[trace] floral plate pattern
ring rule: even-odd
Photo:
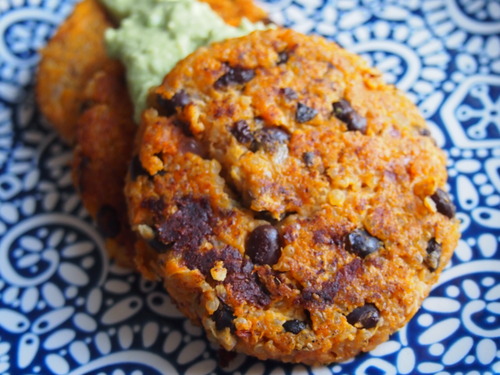
[[[194,326],[182,317],[160,286],[117,266],[106,258],[102,240],[92,224],[72,186],[69,164],[72,152],[59,139],[37,111],[34,100],[33,84],[39,50],[74,6],[76,0],[0,0],[0,374],[87,374],[98,375],[195,374],[284,375],[313,374],[420,374],[492,375],[500,373],[500,3],[495,0],[270,0],[260,2],[275,21],[303,32],[320,34],[363,56],[385,74],[386,80],[406,91],[419,106],[437,142],[447,152],[450,191],[458,208],[462,237],[452,261],[414,319],[388,341],[371,352],[344,363],[316,368],[260,361],[239,354],[223,369],[217,363],[217,349],[207,342],[200,328]]]

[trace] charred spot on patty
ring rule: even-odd
[[[205,237],[211,233],[212,229],[210,223],[212,219],[212,209],[207,199],[201,198],[194,198],[190,196],[185,196],[177,200],[177,211],[168,217],[158,216],[154,227],[157,234],[157,239],[165,245],[170,246],[173,250],[182,251],[195,249],[199,247]]]
[[[268,292],[260,282],[256,273],[254,271],[254,264],[246,257],[244,257],[241,264],[241,268],[236,272],[229,272],[224,282],[224,284],[229,286],[232,290],[233,298],[241,302],[246,302],[256,306],[264,307],[269,305],[271,298]]]

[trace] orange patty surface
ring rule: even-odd
[[[210,338],[228,350],[240,351],[264,359],[320,364],[346,360],[383,342],[412,318],[451,256],[459,237],[454,207],[444,189],[447,180],[443,151],[438,149],[416,107],[394,87],[383,83],[379,72],[367,66],[361,58],[320,37],[303,35],[290,30],[280,29],[252,33],[245,37],[226,41],[200,49],[179,63],[150,96],[150,108],[143,115],[126,189],[131,226],[141,240],[136,257],[139,270],[147,276],[161,279],[183,313],[203,326]]]

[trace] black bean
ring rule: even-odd
[[[355,254],[363,258],[370,254],[379,250],[382,246],[382,242],[377,238],[372,236],[367,232],[363,229],[357,229],[347,235],[346,244],[346,249],[350,252]]]
[[[352,325],[358,328],[365,328],[367,329],[375,327],[378,323],[380,319],[380,313],[374,304],[368,303],[363,306],[355,308],[347,317],[347,321]]]
[[[281,88],[280,90],[280,94],[284,95],[287,99],[292,100],[298,99],[298,95],[296,91],[291,88],[285,87],[287,88]]]
[[[358,131],[364,134],[366,133],[367,123],[366,118],[362,117],[359,113],[353,111],[353,112],[348,113],[346,116],[346,123],[349,131]]]
[[[171,99],[175,107],[183,107],[187,105],[191,102],[191,98],[190,97],[185,90],[181,89],[181,90],[174,94],[174,95]]]
[[[115,208],[108,205],[103,205],[98,211],[96,220],[98,228],[104,237],[110,238],[115,237],[119,234],[121,229],[121,225],[118,214]]]
[[[270,148],[277,144],[282,144],[288,142],[290,138],[290,134],[284,129],[279,127],[264,127],[255,133],[255,137],[257,142],[265,147]]]
[[[287,50],[280,52],[278,55],[278,61],[277,63],[278,65],[286,63],[289,59],[289,54]]]
[[[306,166],[310,167],[313,166],[314,162],[315,154],[314,152],[305,152],[302,154],[302,158]]]
[[[332,104],[333,110],[333,115],[346,124],[349,131],[358,131],[364,134],[366,131],[367,123],[366,118],[362,117],[359,113],[354,110],[349,102],[345,99],[341,99],[341,100]]]
[[[299,333],[306,328],[306,323],[302,321],[295,319],[291,320],[288,320],[282,325],[286,332],[290,332],[294,334],[298,334]]]
[[[434,271],[439,267],[442,250],[442,245],[437,242],[435,238],[432,238],[428,243],[427,250],[426,248],[427,255],[424,260],[424,262],[431,271]]]
[[[266,224],[258,227],[253,230],[248,237],[246,244],[246,253],[254,263],[265,265],[265,264],[272,265],[278,261],[281,255],[280,240],[278,230],[271,225]]]
[[[297,122],[302,123],[304,123],[311,120],[318,114],[317,110],[304,104],[299,102],[297,106],[296,112],[296,116],[295,117]]]
[[[353,111],[353,109],[348,101],[344,99],[341,99],[341,100],[332,104],[333,110],[333,115],[342,121],[345,121],[346,115],[351,112]]]
[[[251,131],[247,122],[247,121],[243,120],[239,120],[233,124],[233,127],[231,128],[231,132],[236,139],[242,144],[246,144],[250,143],[254,141],[254,136]]]
[[[176,92],[171,99],[167,99],[158,94],[157,99],[158,106],[157,110],[159,111],[160,116],[164,116],[168,117],[174,115],[177,107],[183,107],[189,104],[191,100],[188,94],[183,90]]]
[[[451,201],[449,194],[442,189],[438,188],[435,193],[430,198],[435,202],[437,211],[449,218],[453,218],[455,216],[456,210],[455,206]]]
[[[149,176],[148,172],[145,169],[142,164],[138,155],[135,155],[132,159],[129,169],[130,174],[130,178],[134,181],[140,176],[142,175]]]
[[[241,67],[230,67],[228,72],[223,75],[214,83],[214,87],[219,90],[232,84],[241,84],[245,83],[249,81],[255,77],[255,71],[252,69],[248,69]]]
[[[230,307],[225,304],[221,302],[219,307],[212,316],[213,321],[214,319],[215,325],[217,330],[222,330],[226,328],[230,328],[231,332],[235,332],[234,318],[235,320],[234,311]]]

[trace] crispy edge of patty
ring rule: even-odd
[[[134,236],[128,223],[123,193],[123,181],[126,174],[136,126],[133,120],[133,107],[129,97],[123,94],[127,90],[122,66],[119,62],[110,60],[89,82],[83,93],[84,104],[86,108],[78,119],[76,131],[76,145],[74,150],[73,167],[73,180],[86,208],[96,222],[98,228],[104,238],[109,255],[117,261],[121,266],[133,267],[134,243]]]
[[[38,104],[42,113],[54,127],[65,142],[71,144],[75,143],[76,128],[83,101],[85,86],[95,73],[103,67],[110,60],[106,53],[103,36],[106,29],[113,26],[105,12],[96,0],[85,0],[76,6],[73,12],[69,17],[59,28],[46,47],[40,51],[41,59],[38,69],[36,87],[36,96]]]

